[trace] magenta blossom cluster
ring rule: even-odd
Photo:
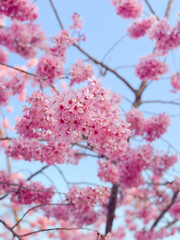
[[[146,35],[151,27],[152,27],[154,23],[155,25],[156,20],[157,19],[153,16],[150,17],[146,19],[143,19],[138,22],[134,22],[128,27],[127,31],[129,36],[134,39],[137,39]]]
[[[162,19],[152,26],[152,27],[148,34],[150,39],[156,41],[155,46],[155,53],[158,55],[165,55],[167,54],[169,50],[172,50],[180,46],[180,24],[179,20],[173,28],[167,21],[167,19]]]
[[[145,140],[151,142],[159,138],[166,132],[168,127],[170,124],[170,120],[168,115],[164,113],[157,115],[159,116],[154,116],[147,120],[144,117],[142,113],[138,109],[134,108],[133,109],[126,113],[126,121],[130,123],[131,125],[132,134],[135,136],[138,135],[142,136]]]
[[[0,62],[6,64],[8,60],[8,54],[3,51],[1,47],[0,48]]]
[[[31,2],[28,0],[1,0],[0,3],[0,14],[3,14],[13,19],[16,19],[20,21],[27,21],[25,20],[33,21],[37,19],[38,15],[37,7]]]
[[[35,139],[29,139],[20,137],[20,138],[13,139],[10,145],[6,148],[6,152],[7,156],[11,157],[18,160],[23,159],[27,161],[31,161],[33,160],[43,162],[41,163],[45,162],[49,165],[56,163],[62,164],[66,162],[71,162],[74,157],[74,153],[75,153],[71,147],[67,144],[62,142],[55,142],[52,140],[47,141],[47,143],[40,142],[39,140]]]
[[[150,164],[151,158],[152,160],[153,151],[153,147],[149,145],[144,145],[144,146],[136,148],[128,148],[124,156],[123,156],[119,159],[118,166],[119,171],[118,178],[119,184],[120,184],[122,188],[136,187],[143,183],[142,171],[148,168]]]
[[[180,73],[176,73],[178,74],[172,74],[170,81],[170,82],[172,86],[175,90],[180,90]]]
[[[81,30],[83,26],[83,23],[81,17],[78,13],[74,13],[72,16],[73,23],[70,27],[70,29],[72,29],[76,31],[77,30]]]
[[[19,134],[28,138],[43,138],[48,140],[51,137],[59,142],[63,140],[63,143],[68,145],[80,141],[86,141],[90,147],[99,154],[106,155],[108,158],[115,159],[124,153],[127,147],[127,139],[130,135],[130,131],[128,128],[129,124],[122,120],[119,113],[119,109],[117,104],[112,104],[112,99],[113,95],[111,91],[102,87],[102,83],[98,80],[91,80],[87,87],[77,90],[69,90],[65,92],[60,92],[60,95],[55,97],[50,97],[39,92],[35,92],[28,100],[30,107],[24,107],[24,115],[21,120],[17,125],[16,128]]]
[[[47,54],[48,55],[43,56],[40,60],[37,66],[36,77],[41,81],[43,86],[48,83],[48,84],[52,84],[54,83],[54,79],[58,77],[60,78],[62,76],[63,72],[63,65],[59,58],[55,56]]]
[[[109,188],[105,187],[98,186],[98,187],[94,189],[90,187],[85,188],[81,188],[77,186],[72,186],[69,191],[66,195],[66,200],[67,202],[72,204],[75,209],[78,209],[79,212],[84,213],[90,208],[94,207],[94,205],[98,203],[102,204],[106,203],[107,198],[111,195],[110,194]]]
[[[52,40],[54,44],[50,49],[50,54],[51,54],[57,57],[64,63],[66,62],[66,58],[67,48],[71,46],[72,46],[73,42],[74,44],[74,39],[70,36],[68,31],[66,30],[62,30],[57,36],[52,38]]]
[[[6,86],[6,82],[4,78],[0,77],[0,106],[4,106],[7,105],[9,98],[9,94],[8,90]]]
[[[118,15],[124,18],[130,18],[135,19],[141,16],[142,10],[142,5],[140,1],[141,0],[111,0],[111,1],[115,8]]]
[[[22,204],[40,203],[41,204],[49,203],[51,200],[54,194],[53,189],[54,191],[54,187],[46,188],[39,182],[28,182],[22,179],[15,180],[11,177],[7,171],[3,170],[1,171],[0,172],[0,192],[7,193],[11,194],[11,201],[15,203]]]
[[[9,28],[5,29],[5,28],[0,29],[0,44],[4,46],[10,50],[11,51],[21,55],[23,57],[27,59],[35,57],[37,53],[37,50],[43,48],[44,46],[45,37],[44,32],[40,29],[40,25],[35,24],[33,23],[29,23],[23,24],[20,22],[16,21],[12,23]]]
[[[88,78],[92,78],[93,74],[93,69],[91,65],[89,64],[85,64],[81,61],[83,60],[78,60],[76,63],[71,66],[70,73],[71,81],[70,85],[74,85],[76,83],[80,83],[86,80],[88,80]]]
[[[167,73],[168,71],[168,67],[166,63],[160,61],[155,55],[151,54],[144,57],[141,57],[135,67],[135,71],[140,80],[146,82],[144,81],[153,80],[159,80],[159,76],[161,76]]]
[[[102,161],[98,161],[99,168],[98,169],[98,176],[100,179],[106,181],[104,182],[109,182],[113,183],[117,181],[118,177],[118,173],[119,173],[117,166],[109,160],[106,160]]]

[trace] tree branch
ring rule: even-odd
[[[31,235],[37,233],[51,231],[57,230],[61,231],[64,230],[68,231],[75,230],[83,230],[95,232],[98,234],[101,234],[96,230],[95,230],[87,228],[60,228],[56,227],[58,228],[48,228],[50,229],[46,228],[48,229],[43,229],[32,232],[30,232],[20,236],[21,237],[23,237]]]
[[[157,20],[159,20],[159,19],[155,12],[150,4],[148,0],[145,0],[145,2],[147,5],[152,14],[156,16]]]
[[[64,29],[64,27],[62,23],[58,13],[54,5],[52,0],[49,0],[49,1],[54,12],[56,17],[61,29]]]
[[[108,208],[108,212],[106,225],[106,229],[105,233],[108,234],[106,233],[111,232],[114,218],[116,206],[117,199],[118,189],[119,185],[116,183],[114,183],[111,190],[111,194],[109,203]]]
[[[59,206],[66,205],[70,205],[70,203],[68,204],[64,204],[52,203],[49,203],[45,204],[40,204],[33,207],[27,210],[23,215],[16,223],[12,228],[13,229],[18,225],[29,212],[32,211],[37,208],[45,206],[57,206],[61,205]]]
[[[169,0],[165,14],[165,17],[168,18],[169,17],[172,6],[174,0]]]
[[[21,238],[21,236],[19,236],[10,226],[9,228],[9,224],[8,226],[4,221],[0,219],[0,223],[2,223],[5,227],[7,229],[12,233],[13,237],[17,237],[19,240],[23,240]]]
[[[152,226],[151,227],[150,231],[152,231],[163,217],[165,214],[171,207],[174,203],[178,195],[179,191],[179,190],[175,192],[174,193],[172,199],[169,205],[165,206],[167,207],[163,209],[165,210],[162,211],[154,222]]]
[[[148,103],[155,103],[168,104],[180,105],[180,102],[171,101],[159,100],[144,100],[146,101],[141,101],[141,104]]]

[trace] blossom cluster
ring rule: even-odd
[[[7,29],[4,28],[0,29],[0,44],[5,47],[12,52],[19,54],[23,57],[27,59],[35,57],[38,49],[44,48],[44,44],[45,38],[44,32],[41,30],[39,25],[33,23],[29,23],[23,24],[22,23],[18,21],[14,21]]]
[[[11,201],[15,203],[22,204],[40,203],[41,204],[49,203],[52,198],[54,194],[53,189],[53,187],[47,188],[46,188],[39,182],[28,182],[22,179],[15,180],[11,177],[7,171],[1,169],[0,174],[0,192],[3,193],[5,192],[11,194]]]
[[[25,20],[33,21],[37,19],[38,15],[37,8],[33,3],[28,0],[1,0],[0,5],[0,14],[3,14],[13,19],[16,19],[22,21],[27,21]]]
[[[78,30],[82,29],[82,25],[83,23],[81,18],[79,14],[78,13],[74,13],[72,16],[73,23],[70,27],[70,29],[72,29],[76,31],[77,30]]]
[[[137,148],[128,148],[124,156],[122,156],[117,164],[119,172],[118,175],[118,181],[123,188],[132,187],[136,187],[141,184],[143,183],[142,171],[148,168],[150,164],[150,162],[152,158],[153,152],[153,148],[149,145],[144,145],[144,146]]]
[[[134,19],[140,17],[142,12],[142,5],[140,1],[141,0],[111,0],[111,1],[115,8],[118,15],[124,18],[130,18]]]
[[[93,69],[91,65],[87,64],[83,64],[82,60],[78,60],[76,63],[71,66],[70,73],[71,81],[70,85],[72,85],[76,83],[80,83],[86,80],[87,80],[93,76]]]
[[[36,76],[41,82],[43,86],[44,86],[47,81],[49,84],[53,84],[54,83],[54,79],[58,77],[60,78],[62,76],[63,72],[63,68],[62,61],[57,57],[52,55],[46,54],[46,55],[42,57],[39,61],[38,65],[37,66]]]
[[[1,47],[0,48],[0,62],[6,64],[8,60],[8,54],[3,51]]]
[[[156,41],[155,46],[155,53],[160,56],[165,55],[167,54],[169,50],[172,50],[180,46],[180,24],[179,20],[173,28],[167,21],[167,19],[163,19],[155,23],[150,30],[148,34],[149,38]]]
[[[156,116],[152,116],[150,119],[146,120],[143,115],[138,109],[134,108],[133,109],[126,113],[126,121],[130,123],[131,125],[132,134],[135,136],[138,135],[142,136],[145,140],[151,142],[159,138],[166,132],[168,127],[170,124],[170,120],[168,115],[164,113],[160,114]]]
[[[160,61],[155,55],[152,54],[144,57],[141,57],[135,67],[135,71],[140,80],[146,82],[144,81],[153,80],[159,80],[159,77],[167,73],[168,71],[168,67],[166,63]]]
[[[171,84],[174,89],[179,90],[180,90],[180,73],[176,73],[178,74],[172,74],[170,81]]]
[[[63,74],[63,65],[66,61],[66,55],[68,46],[69,47],[73,44],[74,40],[74,39],[70,37],[69,32],[66,30],[62,30],[57,36],[52,38],[53,46],[46,46],[46,54],[40,58],[40,59],[37,66],[36,74],[36,78],[40,81],[41,81],[42,87],[45,87],[46,85],[53,84],[55,79],[57,78],[61,78]]]
[[[48,143],[45,144],[36,139],[29,139],[20,137],[12,140],[10,145],[6,148],[6,152],[7,156],[11,157],[17,160],[23,159],[27,161],[31,161],[33,160],[43,162],[41,163],[45,162],[49,165],[56,163],[62,164],[66,162],[72,162],[72,160],[74,156],[74,152],[72,148],[66,144],[62,142],[55,142],[52,140],[46,142]]]
[[[24,107],[24,115],[16,127],[19,134],[27,138],[38,138],[49,139],[50,136],[59,142],[63,139],[63,143],[69,145],[74,142],[86,140],[89,146],[95,150],[99,155],[104,154],[109,158],[116,159],[124,153],[127,147],[127,139],[130,135],[130,131],[128,128],[129,124],[122,120],[120,116],[117,104],[112,105],[112,96],[111,91],[103,88],[102,83],[98,80],[90,80],[88,86],[88,87],[76,90],[69,90],[65,92],[60,92],[60,95],[55,97],[50,97],[39,92],[35,92],[28,100],[30,107]]]
[[[110,192],[108,188],[99,186],[98,187],[94,189],[90,187],[85,188],[81,188],[77,186],[72,186],[69,191],[66,195],[66,200],[67,202],[72,204],[73,206],[73,208],[78,209],[78,211],[82,213],[86,213],[87,210],[91,208],[96,204],[98,203],[102,204],[106,203],[107,198],[110,196]]]
[[[134,39],[137,39],[144,36],[148,33],[150,29],[156,21],[156,18],[153,16],[150,17],[146,19],[142,19],[141,21],[137,22],[136,21],[131,24],[128,28],[127,31],[129,36]]]
[[[100,179],[106,181],[104,182],[109,182],[113,183],[117,181],[118,177],[118,169],[115,164],[108,160],[103,160],[105,161],[98,161],[99,168],[98,169],[98,176]]]

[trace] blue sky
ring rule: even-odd
[[[87,42],[80,44],[84,49],[94,57],[101,60],[109,48],[119,39],[126,34],[126,28],[132,21],[123,19],[117,16],[111,3],[109,0],[53,0],[54,3],[60,16],[65,28],[69,26],[72,22],[71,17],[74,12],[79,13],[83,20],[83,31],[87,38]],[[146,55],[152,52],[153,48],[153,44],[146,37],[139,40],[135,40],[125,37],[108,56],[104,62],[114,68],[126,65],[133,65],[137,63],[138,57]],[[73,166],[60,166],[69,181],[85,181],[98,182],[96,164],[96,159],[83,159],[79,167]],[[57,35],[60,29],[54,14],[48,0],[36,0],[36,4],[39,8],[39,17],[37,21],[42,27],[46,34],[47,38]],[[144,100],[156,99],[167,100],[171,100],[180,97],[179,93],[175,94],[170,93],[171,87],[168,79],[163,79],[157,82],[152,82],[143,95]],[[127,97],[133,101],[133,95],[122,82],[108,72],[103,81],[104,86],[109,88],[123,96]],[[177,150],[180,149],[179,144],[180,128],[179,126],[180,116],[171,118],[171,125],[167,134],[165,134],[164,139],[168,140]],[[165,111],[172,115],[180,113],[180,108],[172,105],[148,104],[139,108],[143,111],[148,111],[157,113]],[[135,75],[133,67],[129,68],[120,68],[119,73],[125,77],[136,89],[141,84]],[[172,72],[180,70],[179,50],[169,55],[166,61],[170,66],[170,71],[166,76],[170,76]],[[18,171],[21,169],[29,169],[32,173],[42,166],[39,162],[33,163],[25,163],[23,160],[12,163],[13,170]],[[168,0],[149,0],[158,16],[162,17],[166,9]],[[78,59],[86,59],[86,57],[79,53],[76,49],[72,48],[68,54],[68,58],[67,67]],[[62,181],[53,167],[46,171],[47,175],[51,174],[55,177],[53,180],[58,188],[62,191],[66,191],[66,188],[63,186]],[[170,16],[170,22],[174,24],[177,18],[177,14],[180,10],[179,0],[175,0],[172,9]],[[11,65],[16,65],[25,64],[25,60],[12,53],[10,60]],[[161,150],[167,149],[167,144],[161,140],[157,140],[154,145]],[[123,109],[129,110],[132,106],[124,99],[122,105]],[[22,107],[17,106],[17,101],[14,97],[11,103],[16,105],[15,108],[20,115]],[[142,0],[144,7],[144,16],[151,13]],[[15,112],[9,115],[13,120],[16,114]],[[42,176],[38,180],[49,181]],[[96,68],[94,76],[98,77],[98,72]],[[147,119],[152,115],[146,114]],[[180,170],[178,163],[176,170]],[[2,168],[5,168],[5,163],[3,163]],[[29,88],[29,92],[33,91]],[[176,236],[174,239],[179,239]]]

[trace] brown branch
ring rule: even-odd
[[[57,230],[61,231],[63,230],[67,231],[78,230],[83,230],[95,232],[98,234],[101,234],[96,230],[95,230],[87,228],[60,228],[56,227],[58,228],[48,228],[50,229],[46,228],[48,229],[43,229],[32,232],[27,233],[20,236],[21,237],[23,237],[31,235],[37,233],[51,231]]]
[[[116,183],[114,183],[111,190],[111,194],[109,203],[108,208],[108,212],[106,225],[106,229],[105,233],[108,234],[106,233],[111,232],[114,218],[116,206],[117,199],[118,189],[119,185]]]
[[[75,47],[82,53],[94,62],[94,63],[99,65],[103,67],[108,71],[112,73],[117,77],[123,81],[125,85],[135,93],[135,89],[129,84],[129,82],[113,69],[110,67],[106,65],[102,62],[98,60],[93,57],[88,53],[84,50],[78,45],[75,43],[72,45]],[[50,2],[57,19],[58,22],[61,28],[61,29],[65,29],[64,28],[58,13],[52,1],[53,0],[49,0]]]
[[[62,23],[58,13],[54,5],[52,0],[49,0],[49,1],[54,12],[56,17],[61,29],[64,29],[64,27]]]
[[[180,102],[171,101],[159,100],[144,100],[146,101],[141,101],[141,104],[148,103],[156,103],[167,104],[180,105]]]
[[[106,70],[110,72],[120,79],[129,89],[135,93],[136,90],[132,87],[126,79],[120,75],[117,71],[112,68],[108,66],[102,62],[93,57],[88,53],[84,50],[78,45],[75,43],[72,45],[75,46],[79,51],[85,55],[94,62],[94,63],[99,65],[106,69]]]
[[[172,6],[174,0],[169,0],[165,14],[165,17],[168,18],[169,17]]]
[[[0,65],[5,66],[7,67],[15,70],[23,73],[31,76],[37,76],[35,74],[31,73],[16,67],[10,66],[12,65],[5,64],[0,62]]]
[[[27,182],[28,181],[30,180],[38,174],[42,172],[44,170],[49,167],[48,165],[41,168],[41,169],[34,173],[30,176],[27,178]]]
[[[155,12],[150,4],[148,0],[145,0],[145,2],[147,5],[152,14],[156,16],[157,20],[159,20],[159,19]]]
[[[14,238],[16,237],[20,240],[22,240],[21,237],[22,236],[20,236],[8,225],[2,220],[0,220],[0,224],[1,222],[5,227],[7,229],[11,232]]]
[[[174,193],[172,197],[172,199],[169,205],[165,206],[167,207],[163,209],[165,210],[162,210],[162,211],[156,219],[151,227],[150,231],[152,231],[163,217],[165,214],[171,207],[174,203],[178,195],[179,191],[179,190],[175,192]]]

